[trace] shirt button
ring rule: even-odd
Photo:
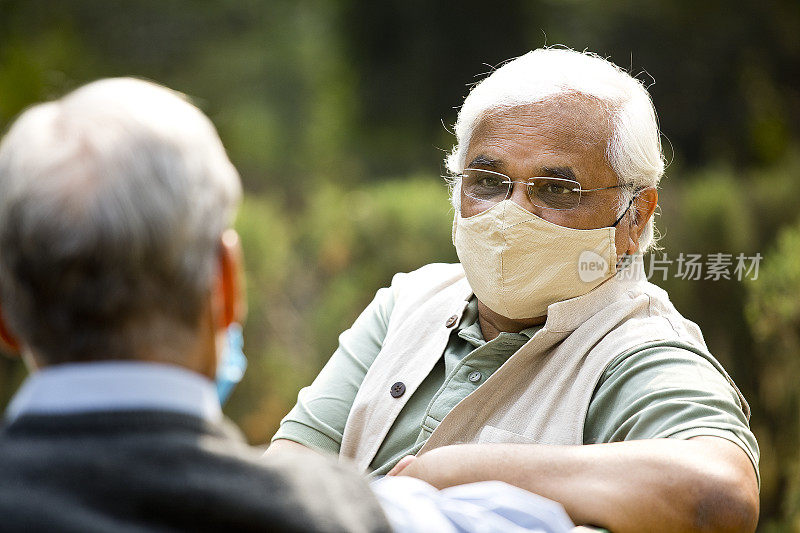
[[[478,371],[472,371],[468,376],[468,380],[473,383],[475,383],[481,380],[482,378],[482,374]]]
[[[458,315],[451,315],[447,320],[445,324],[447,328],[451,328],[451,327],[455,326],[458,320]]]
[[[390,391],[391,397],[398,398],[404,394],[406,390],[406,386],[401,382],[397,382],[391,386]]]

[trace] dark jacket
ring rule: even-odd
[[[192,531],[390,532],[390,526],[366,483],[359,476],[332,461],[312,453],[296,454],[275,460],[261,458],[261,452],[246,445],[237,429],[230,423],[212,424],[194,416],[162,411],[121,411],[62,415],[26,415],[0,427],[0,531],[73,531],[77,532]]]

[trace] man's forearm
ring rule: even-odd
[[[265,453],[266,456],[270,456],[288,452],[292,453],[301,452],[315,452],[315,450],[297,442],[286,439],[278,439],[270,444]]]
[[[753,469],[746,455],[735,444],[719,438],[703,437],[687,441],[664,439],[580,446],[557,446],[502,444],[454,445],[433,450],[411,462],[400,474],[420,478],[440,488],[470,482],[498,479],[560,502],[576,523],[591,524],[608,528],[616,533],[632,531],[750,531],[755,529],[758,512],[757,483]]]

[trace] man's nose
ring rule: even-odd
[[[532,203],[527,191],[527,185],[523,183],[514,182],[508,199],[509,199],[524,209],[538,216],[541,216],[541,209]]]

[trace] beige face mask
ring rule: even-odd
[[[478,299],[496,313],[511,319],[533,318],[545,315],[550,304],[579,296],[587,293],[616,273],[615,227],[584,230],[568,228],[551,223],[524,209],[511,200],[504,200],[482,213],[466,218],[456,215],[453,230],[453,241],[471,287]]]

